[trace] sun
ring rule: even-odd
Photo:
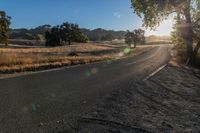
[[[150,29],[146,30],[146,34],[147,36],[151,35],[164,36],[169,36],[172,31],[174,22],[174,17],[172,16],[171,15],[168,19],[163,21],[160,25],[155,31],[153,30],[148,30]]]

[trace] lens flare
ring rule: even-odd
[[[129,48],[125,48],[124,50],[124,54],[129,54],[131,51],[131,49]]]
[[[91,71],[92,74],[96,74],[98,71],[98,69],[97,68],[93,68]]]

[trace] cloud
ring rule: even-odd
[[[114,11],[113,16],[119,19],[121,18],[121,14],[119,12],[115,12]]]

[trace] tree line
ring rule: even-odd
[[[42,25],[35,28],[27,29],[23,28],[19,29],[12,29],[9,34],[9,38],[12,39],[19,39],[36,40],[45,40],[45,35],[46,31],[49,31],[52,27],[51,25],[45,24],[47,25]],[[92,30],[84,28],[80,28],[80,31],[87,36],[90,41],[110,41],[116,39],[121,40],[122,38],[123,40],[126,33],[126,31],[121,31],[107,30],[99,28]]]

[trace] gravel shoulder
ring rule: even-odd
[[[78,132],[84,133],[91,132],[99,133],[104,132],[108,132],[112,133],[117,132],[124,133],[131,132],[141,133],[148,132],[146,133],[153,132],[157,133],[164,132],[168,133],[175,132],[182,132],[195,133],[200,131],[200,75],[200,71],[192,68],[183,67],[179,67],[168,64],[169,65],[153,77],[148,80],[143,82],[139,81],[134,82],[130,78],[130,80],[121,84],[120,86],[115,85],[121,89],[117,89],[106,97],[102,102],[95,106],[93,108],[91,111],[81,115],[75,126]],[[121,87],[123,86],[128,86],[128,88]],[[130,84],[128,85],[122,85],[124,84]]]

